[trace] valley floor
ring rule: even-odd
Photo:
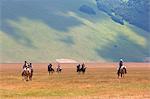
[[[63,69],[62,73],[58,74],[59,73],[53,73],[55,74],[48,75],[47,68],[47,64],[35,64],[33,63],[34,72],[33,79],[32,81],[28,81],[28,82],[22,80],[21,73],[23,64],[0,64],[0,98],[9,98],[14,99],[18,98],[25,99],[33,99],[38,98],[43,99],[47,98],[58,99],[62,98],[67,99],[73,98],[74,99],[90,99],[92,98],[97,99],[102,98],[100,99],[112,98],[116,99],[117,98],[129,99],[133,98],[137,99],[146,98],[146,99],[150,98],[150,64],[148,63],[125,63],[126,66],[128,70],[127,76],[126,74],[124,78],[121,78],[117,79],[116,70],[117,63],[86,63],[87,69],[86,73],[84,74],[80,74],[76,73],[76,64],[61,64]],[[53,64],[55,69],[56,71],[56,64]]]

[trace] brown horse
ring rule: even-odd
[[[127,68],[123,66],[118,70],[117,75],[118,73],[118,79],[120,75],[121,77],[121,78],[125,76],[123,75],[127,73],[126,69]]]
[[[56,71],[59,73],[62,71],[62,70],[63,69],[58,67]]]
[[[26,67],[25,69],[24,67],[22,74],[23,80],[30,81],[28,80],[32,80],[33,73],[33,69],[32,69],[28,67]]]

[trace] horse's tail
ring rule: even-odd
[[[33,74],[33,69],[31,69],[31,77]]]
[[[76,71],[79,72],[79,71],[78,67]]]
[[[127,74],[127,70],[128,69],[124,68],[125,74]]]

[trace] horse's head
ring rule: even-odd
[[[28,75],[31,71],[31,70],[28,66],[25,71]]]

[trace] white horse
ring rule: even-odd
[[[120,70],[118,66],[117,70],[118,72],[117,71],[118,77],[118,79],[120,75],[121,77],[121,78],[125,76],[123,75],[127,73],[126,66],[122,65],[124,66],[121,66]]]
[[[33,73],[33,69],[28,67],[27,67],[23,69],[22,74],[23,80],[29,81],[27,80],[32,80]]]
[[[62,70],[62,68],[61,67],[57,67],[57,71],[59,74]]]

